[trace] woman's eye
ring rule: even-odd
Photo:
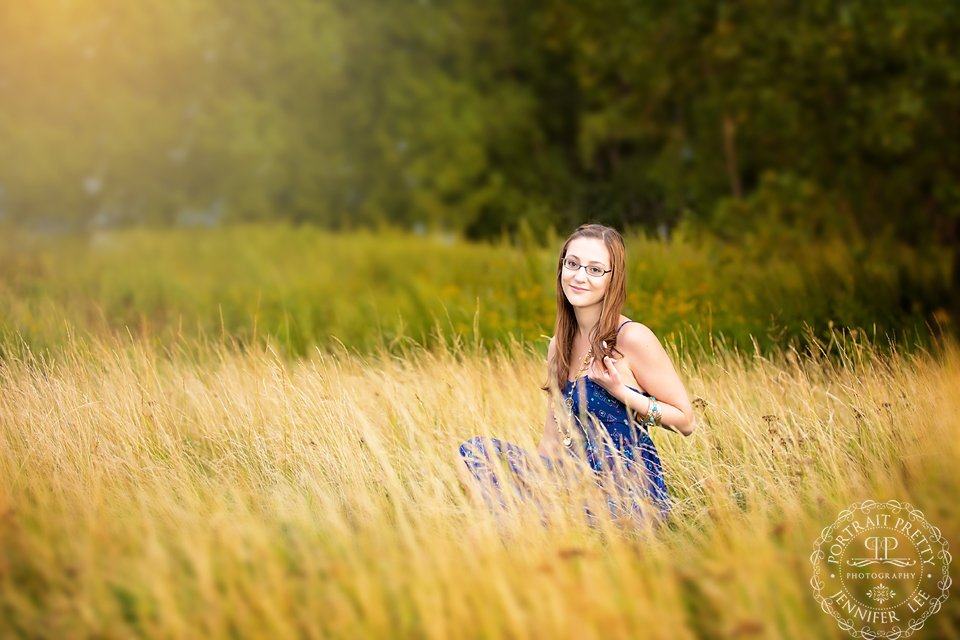
[[[597,267],[588,267],[588,272],[592,275],[600,275],[603,271]]]

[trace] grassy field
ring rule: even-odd
[[[551,335],[556,307],[554,277],[561,238],[522,238],[514,243],[473,244],[451,237],[409,234],[396,231],[333,233],[313,228],[266,225],[200,229],[130,230],[51,238],[0,227],[0,344],[23,340],[34,348],[61,346],[68,338],[67,324],[86,334],[109,336],[119,333],[172,344],[185,337],[223,333],[249,344],[271,335],[281,353],[300,355],[341,343],[365,352],[380,346],[392,351],[406,336],[434,347],[437,322],[449,333],[476,334],[487,343],[518,339],[546,346],[540,336]],[[855,242],[805,243],[785,238],[731,245],[708,237],[687,235],[680,230],[666,241],[634,233],[626,234],[628,264],[625,314],[642,321],[666,339],[724,339],[747,349],[755,338],[765,349],[799,342],[808,323],[820,338],[829,340],[832,326],[862,331],[881,344],[889,332],[906,344],[924,338],[928,325],[949,324],[951,318],[941,306],[948,290],[950,255],[881,242],[865,245]]]
[[[438,332],[436,349],[401,341],[399,354],[315,348],[300,359],[278,354],[276,347],[239,348],[227,341],[182,340],[162,347],[150,339],[69,338],[58,348],[41,354],[11,342],[0,360],[0,636],[32,638],[326,637],[847,638],[814,601],[809,584],[811,548],[821,529],[854,501],[896,499],[913,504],[953,542],[960,527],[960,348],[950,341],[910,354],[882,352],[847,334],[805,356],[790,350],[763,355],[724,348],[674,353],[680,373],[696,401],[699,427],[689,439],[665,432],[654,433],[675,508],[660,530],[631,530],[602,517],[590,526],[575,501],[548,495],[548,526],[529,510],[515,509],[500,522],[470,501],[458,477],[457,445],[476,434],[497,436],[534,449],[543,425],[545,364],[537,349],[508,342],[489,348]],[[960,637],[960,609],[954,596],[918,637]]]

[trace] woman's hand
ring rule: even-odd
[[[622,398],[622,393],[625,388],[620,374],[615,365],[617,360],[609,356],[605,356],[601,362],[591,357],[589,372],[590,379],[601,385],[612,395],[618,398]],[[607,343],[604,341],[602,346],[607,347]]]

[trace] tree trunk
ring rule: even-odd
[[[737,124],[729,114],[724,114],[723,121],[723,140],[727,171],[732,193],[735,198],[739,200],[742,196],[742,191],[737,163],[735,143]]]

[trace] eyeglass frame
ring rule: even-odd
[[[583,268],[587,276],[594,278],[599,278],[613,271],[613,269],[608,270],[604,270],[596,265],[589,265],[581,264],[577,261],[571,258],[564,258],[561,262],[563,268],[573,272],[578,272],[582,268]],[[595,274],[591,274],[588,269],[593,268],[599,269],[603,273]],[[567,266],[567,262],[571,262],[578,265],[575,269]]]

